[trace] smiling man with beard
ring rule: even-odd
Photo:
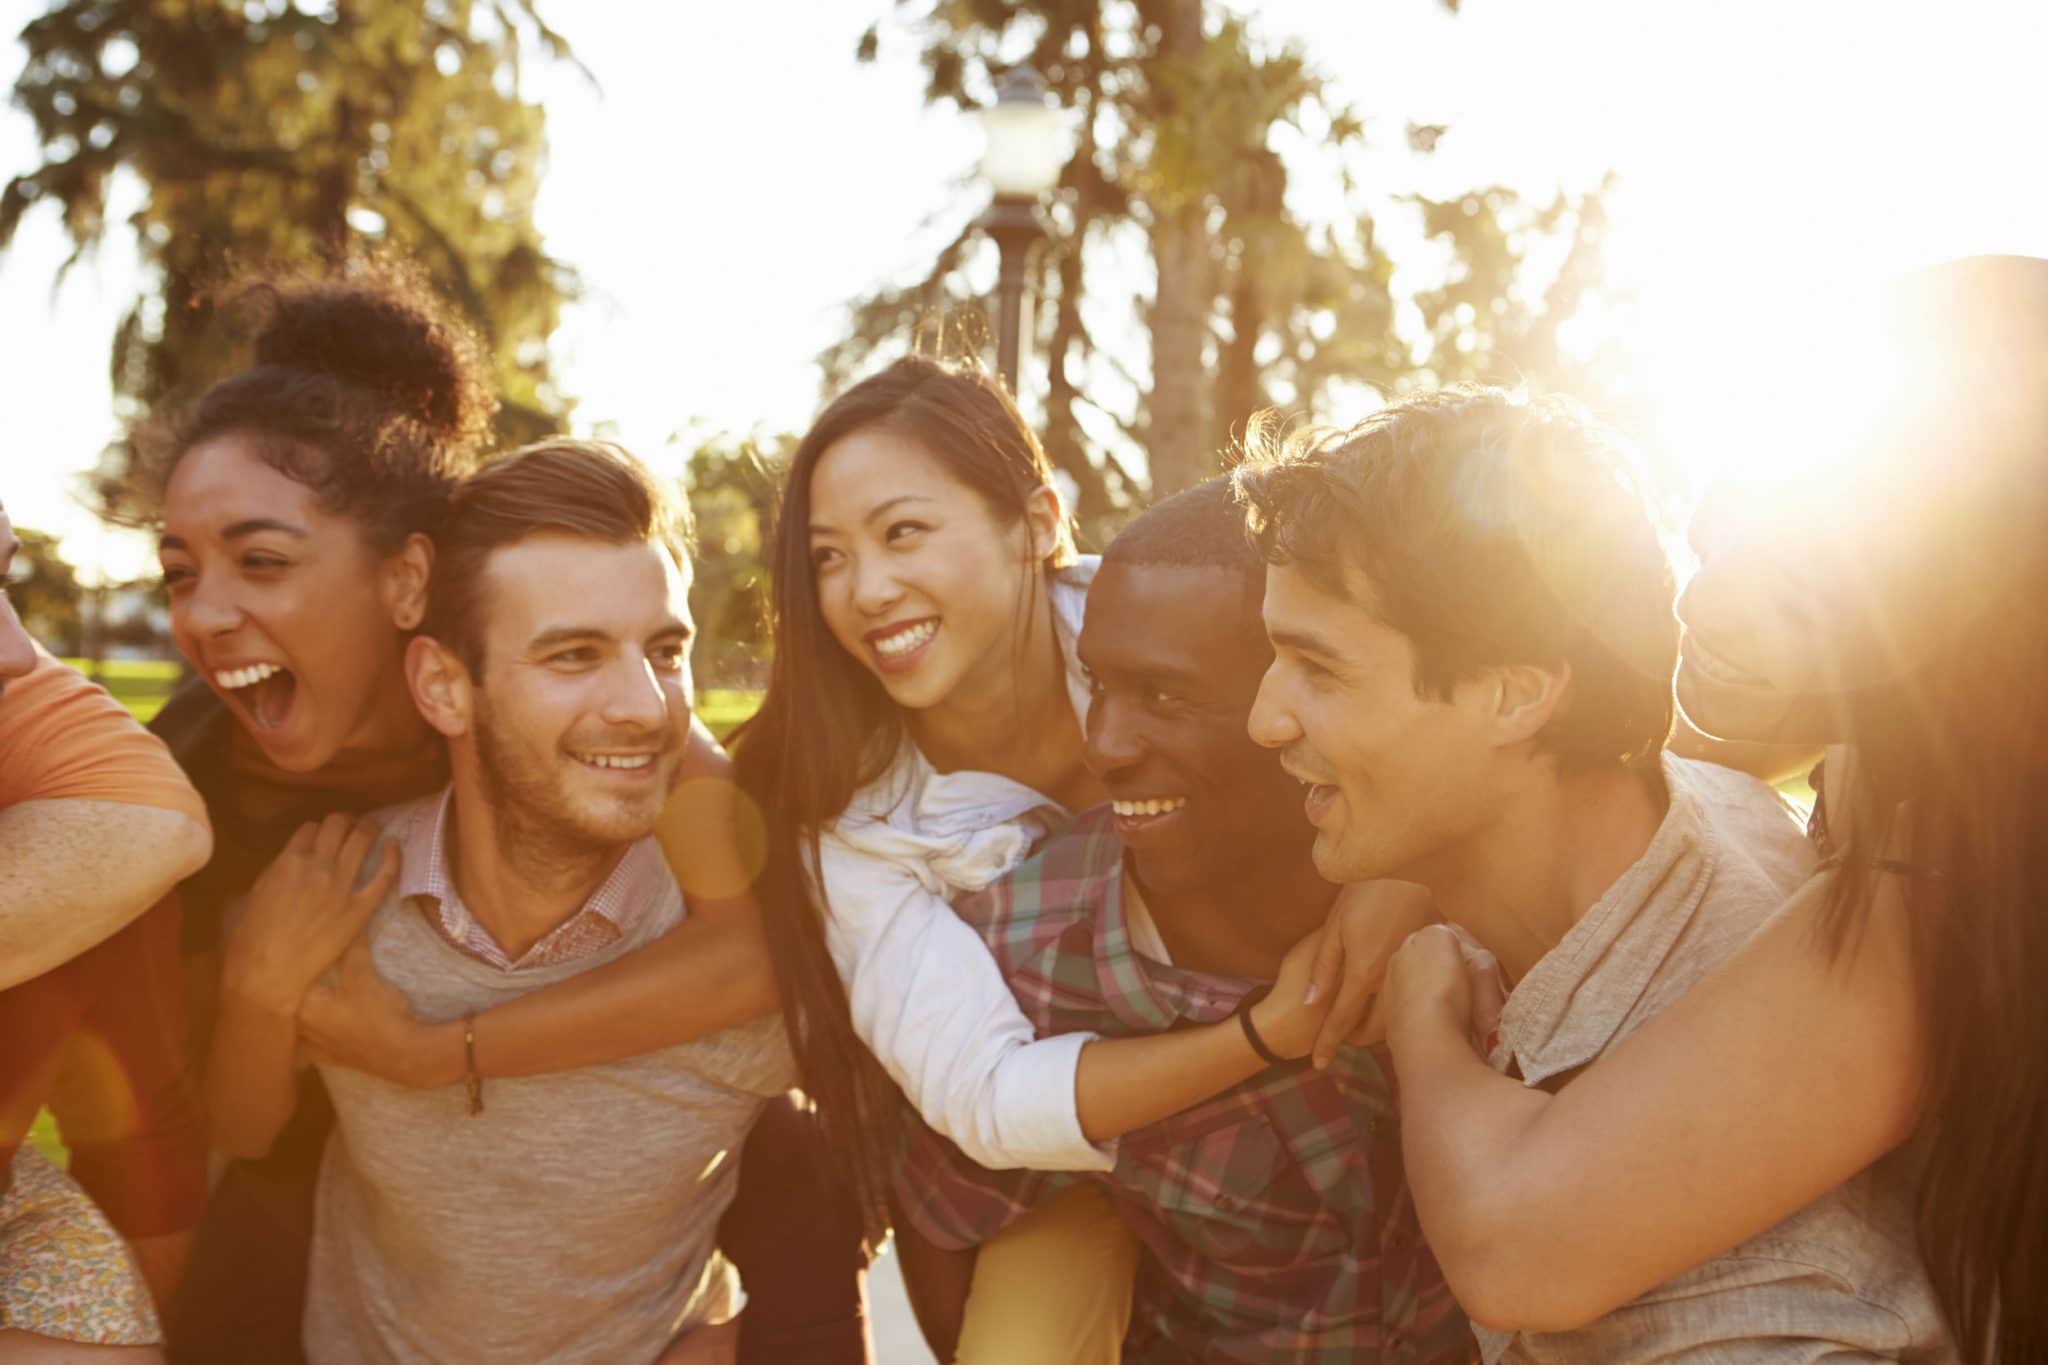
[[[445,791],[353,824],[345,815],[305,830],[251,891],[248,914],[294,917],[303,961],[270,963],[280,1000],[296,999],[337,936],[368,919],[367,949],[352,953],[341,970],[382,975],[425,1018],[456,1019],[602,964],[668,931],[688,913],[650,833],[673,781],[689,722],[686,532],[644,469],[611,446],[554,441],[498,461],[459,488],[438,543],[425,624],[405,660],[415,703],[448,744],[452,782]],[[320,1175],[304,1342],[311,1362],[724,1360],[737,1307],[737,1277],[714,1249],[717,1221],[735,1193],[738,1147],[764,1100],[787,1089],[793,1072],[779,1017],[605,1066],[512,1080],[412,1091],[352,1070],[322,1065],[338,1120]],[[245,1091],[225,1146],[258,1149],[289,1112],[290,1014],[284,1032],[253,1033],[240,1047]],[[382,831],[378,870],[360,881]]]
[[[1246,734],[1248,714],[1270,656],[1259,619],[1264,570],[1223,479],[1156,504],[1110,545],[1091,590],[1078,652],[1092,679],[1085,758],[1113,801],[1081,816],[1005,879],[956,907],[985,937],[1040,1036],[1080,1030],[1117,1038],[1240,1016],[1268,989],[1299,990],[1289,952],[1326,921],[1339,889],[1318,877],[1296,785]],[[1262,1066],[1257,1050],[1273,1044],[1246,1027],[1247,1081],[1168,1120],[1123,1137],[1109,1173],[987,1172],[927,1129],[916,1137],[897,1186],[914,1231],[943,1248],[975,1247],[1075,1180],[1095,1181],[1150,1254],[1140,1271],[1122,1360],[1280,1362],[1458,1359],[1471,1341],[1405,1203],[1391,1093],[1375,1052],[1345,1047],[1326,1070],[1297,1061]],[[969,1306],[958,1358],[976,1360],[985,1304]]]

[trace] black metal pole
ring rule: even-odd
[[[999,274],[997,288],[997,372],[1014,398],[1019,396],[1019,372],[1029,332],[1029,311],[1024,288],[1029,249],[1044,232],[1032,201],[1016,196],[997,196],[980,223],[999,248]]]

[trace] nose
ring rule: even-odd
[[[893,608],[903,595],[888,555],[869,554],[857,557],[854,567],[854,604],[865,616],[880,616]]]
[[[173,602],[173,617],[196,636],[218,636],[232,631],[243,623],[244,614],[235,598],[232,583],[223,575],[195,575],[188,591]]]
[[[1302,738],[1301,729],[1291,709],[1285,702],[1280,662],[1276,659],[1263,675],[1248,718],[1247,731],[1253,741],[1267,748],[1282,749]]]
[[[1084,762],[1092,774],[1104,780],[1137,764],[1144,755],[1144,747],[1133,723],[1130,708],[1111,693],[1098,694],[1090,708],[1084,731]]]
[[[30,672],[36,665],[36,654],[34,644],[9,599],[0,593],[0,680],[18,678]]]
[[[669,723],[671,698],[661,672],[646,658],[629,657],[608,670],[608,684],[599,713],[608,725],[645,731],[659,730]]]

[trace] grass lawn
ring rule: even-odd
[[[173,660],[115,660],[103,662],[95,672],[83,659],[66,659],[67,663],[97,680],[138,719],[147,723],[172,693],[183,676],[182,664]],[[696,695],[696,710],[710,728],[722,738],[754,712],[761,698],[757,692],[737,689],[703,689]]]

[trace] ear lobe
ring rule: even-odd
[[[426,535],[416,532],[410,536],[397,552],[386,560],[381,572],[384,599],[394,624],[402,631],[417,630],[424,618],[434,554],[432,542]]]
[[[445,646],[431,637],[417,635],[408,643],[405,655],[405,669],[408,685],[417,708],[425,720],[442,735],[452,739],[469,733],[473,706],[473,682],[465,665]]]
[[[1569,664],[1560,662],[1554,669],[1530,665],[1510,665],[1494,670],[1495,704],[1494,724],[1503,744],[1516,744],[1534,740],[1548,724],[1568,707],[1571,672]]]

